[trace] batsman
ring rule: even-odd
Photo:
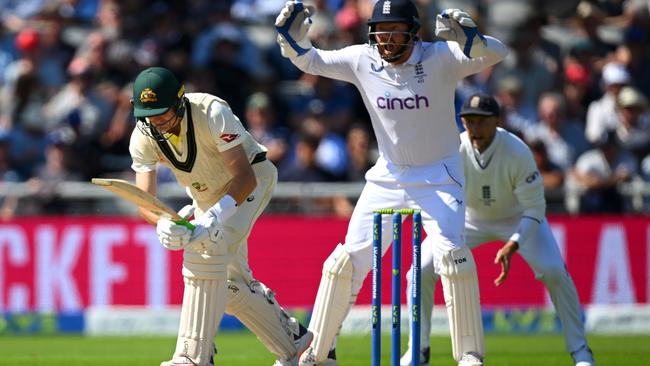
[[[213,95],[202,93],[185,93],[185,88],[167,68],[151,67],[141,72],[134,81],[132,102],[137,123],[130,140],[130,151],[138,187],[154,195],[157,187],[156,166],[160,163],[170,168],[193,202],[180,210],[179,215],[186,218],[193,216],[194,230],[142,208],[140,215],[155,226],[160,243],[169,250],[183,250],[183,264],[184,292],[176,347],[171,360],[162,362],[160,366],[199,365],[213,365],[214,341],[221,318],[225,312],[237,316],[277,358],[275,365],[296,365],[300,356],[312,339],[312,334],[291,317],[279,306],[272,291],[254,278],[248,264],[247,240],[253,225],[268,203],[277,181],[277,171],[274,165],[266,159],[266,148],[254,140],[231,110],[225,101]]]
[[[428,236],[421,246],[428,248],[436,272],[442,279],[450,324],[453,356],[460,366],[479,366],[483,364],[484,345],[476,268],[470,251],[465,244],[463,234],[465,206],[462,160],[458,150],[460,142],[455,121],[453,97],[458,81],[501,61],[507,53],[506,47],[497,39],[480,34],[475,23],[467,13],[457,9],[447,9],[437,19],[436,34],[443,42],[425,42],[418,39],[420,24],[417,8],[410,0],[376,1],[369,22],[369,43],[350,46],[339,50],[323,50],[313,47],[307,35],[314,8],[293,0],[287,2],[276,20],[281,53],[302,71],[351,83],[357,87],[367,108],[378,143],[379,157],[375,165],[366,173],[366,183],[352,215],[344,243],[337,245],[325,261],[309,328],[314,334],[314,341],[300,359],[300,366],[323,365],[338,365],[335,352],[337,334],[371,267],[373,209],[407,207],[421,210],[423,227]],[[386,217],[383,227],[382,255],[388,249],[390,242],[390,226]]]

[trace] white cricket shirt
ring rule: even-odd
[[[466,131],[460,135],[461,144],[460,149],[463,162],[466,184],[465,189],[466,203],[466,220],[471,221],[494,221],[516,217],[521,217],[520,226],[517,230],[518,234],[513,238],[521,244],[545,217],[545,198],[542,178],[538,170],[531,151],[525,143],[516,136],[501,128],[497,128],[495,138],[487,149],[481,154],[473,148]]]
[[[471,59],[466,57],[456,42],[416,42],[410,58],[402,65],[392,65],[382,60],[376,47],[365,44],[355,45],[338,50],[328,51],[313,48],[305,54],[292,60],[296,66],[305,72],[352,83],[357,87],[367,108],[378,143],[380,161],[389,166],[423,167],[433,165],[446,159],[458,156],[459,137],[455,121],[454,92],[458,81],[471,74],[476,73],[500,61],[508,51],[500,41],[487,36],[488,42],[488,55]],[[388,168],[388,176],[402,175],[403,171],[399,169],[393,171]]]

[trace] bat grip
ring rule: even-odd
[[[179,220],[174,220],[174,223],[184,226],[193,231],[195,229],[195,225],[194,225],[185,219],[181,219]]]

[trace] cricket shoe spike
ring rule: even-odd
[[[296,347],[296,354],[290,359],[277,359],[273,366],[299,366],[299,360],[301,356],[311,343],[313,339],[313,334],[303,326],[299,324],[299,329],[298,334],[294,334],[294,343]]]
[[[430,354],[430,348],[428,347],[420,351],[420,366],[429,366]],[[405,354],[404,354],[400,360],[400,366],[412,366],[412,353],[410,347]]]
[[[482,356],[481,358],[477,353],[473,352],[468,352],[463,354],[461,360],[459,361],[458,366],[483,366]]]
[[[575,363],[575,366],[596,366],[594,359],[593,354],[590,348],[586,346],[584,346],[577,351],[573,352],[572,357]]]
[[[330,350],[327,356],[326,360],[319,362],[316,361],[315,357],[311,351],[311,347],[300,361],[300,366],[340,366],[336,358],[336,350],[334,349]]]

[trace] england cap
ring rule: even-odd
[[[488,116],[500,116],[500,107],[497,101],[490,95],[482,93],[476,93],[468,98],[464,103],[459,114],[461,116],[473,115]]]

